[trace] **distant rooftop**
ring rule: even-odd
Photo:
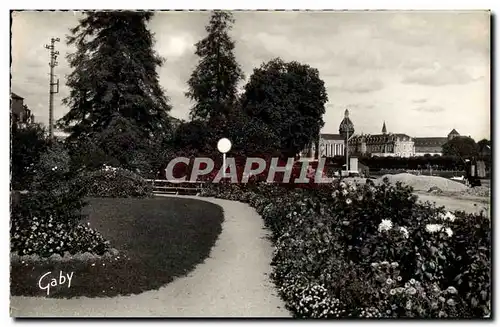
[[[415,137],[414,142],[415,146],[441,146],[445,144],[448,140],[448,138],[446,137]]]
[[[23,100],[24,98],[18,95],[13,92],[11,92],[11,95],[12,99],[18,99]]]
[[[343,137],[339,134],[320,134],[320,137],[326,140],[343,140]]]

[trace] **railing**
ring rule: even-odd
[[[146,179],[147,182],[150,183],[153,189],[153,193],[162,194],[196,194],[201,191],[205,182],[201,181],[197,181],[191,182],[192,181],[178,182],[172,182],[168,180]]]

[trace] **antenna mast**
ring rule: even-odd
[[[53,114],[54,94],[59,93],[59,78],[54,84],[54,68],[58,65],[57,58],[58,54],[59,56],[59,51],[55,51],[55,42],[60,42],[60,38],[51,38],[51,45],[45,45],[46,49],[50,50],[50,60],[49,64],[50,68],[49,96],[49,137],[53,139]],[[54,90],[54,86],[56,86],[56,90]]]

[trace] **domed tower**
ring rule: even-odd
[[[346,108],[344,115],[344,119],[341,122],[339,128],[339,133],[342,137],[344,140],[344,144],[345,150],[344,148],[346,159],[346,166],[349,171],[349,149],[348,142],[349,140],[353,135],[355,131],[354,126],[352,122],[349,117],[349,112]]]
[[[354,133],[354,126],[352,122],[349,117],[349,112],[346,108],[344,118],[341,122],[339,128],[339,132],[341,136],[342,136],[344,140],[351,138]]]

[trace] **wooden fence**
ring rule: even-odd
[[[190,195],[199,193],[202,189],[205,182],[201,181],[189,182],[191,181],[179,182],[172,182],[168,180],[156,179],[146,179],[147,182],[150,183],[153,189],[153,193],[162,194],[185,194]]]

